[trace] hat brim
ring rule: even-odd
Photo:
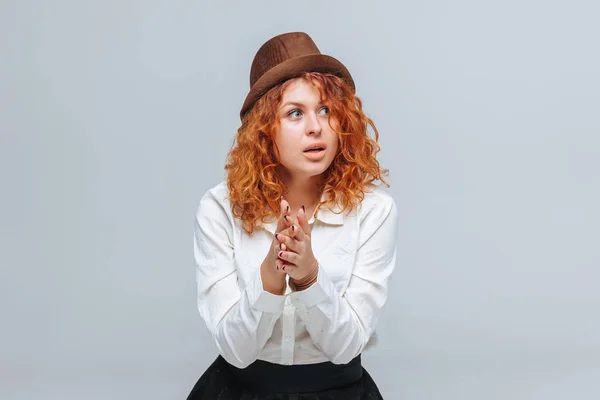
[[[294,58],[281,63],[272,68],[262,75],[255,83],[250,90],[243,104],[240,114],[240,119],[250,110],[257,100],[273,87],[304,72],[314,72],[331,73],[345,80],[353,92],[355,92],[355,85],[351,75],[347,68],[339,61],[333,57],[322,54],[313,54]]]

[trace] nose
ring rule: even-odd
[[[320,134],[322,129],[321,126],[318,116],[313,113],[309,113],[309,114],[306,119],[307,121],[307,134],[310,135],[318,135]]]

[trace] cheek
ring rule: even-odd
[[[333,146],[336,150],[340,147],[339,146],[340,141],[338,136],[336,134],[335,136],[332,140],[333,144]]]
[[[292,127],[282,124],[280,129],[276,136],[275,140],[280,149],[280,151],[282,154],[286,152],[294,151],[302,137],[303,131],[298,127]]]
[[[294,141],[289,137],[283,136],[285,135],[281,135],[276,139],[276,143],[279,151],[279,155],[278,159],[280,162],[284,162],[292,157],[293,157],[294,147]]]
[[[330,148],[333,150],[332,153],[336,154],[339,147],[339,139],[337,135],[335,134],[331,137],[329,141],[330,145]]]

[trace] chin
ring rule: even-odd
[[[293,167],[283,165],[284,168],[295,177],[305,179],[311,178],[322,175],[329,168],[333,161],[334,160],[330,160],[324,159],[317,162],[308,162],[308,163],[304,160],[295,160]]]
[[[310,168],[303,170],[297,172],[303,176],[309,177],[313,177],[321,175],[329,168],[330,162],[329,164],[317,165],[316,165],[312,168]]]

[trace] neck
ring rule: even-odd
[[[321,180],[319,175],[308,179],[293,179],[289,177],[283,181],[287,188],[287,192],[284,196],[294,213],[303,205],[304,205],[308,214],[310,212],[315,208],[321,197],[321,186],[320,184]]]

